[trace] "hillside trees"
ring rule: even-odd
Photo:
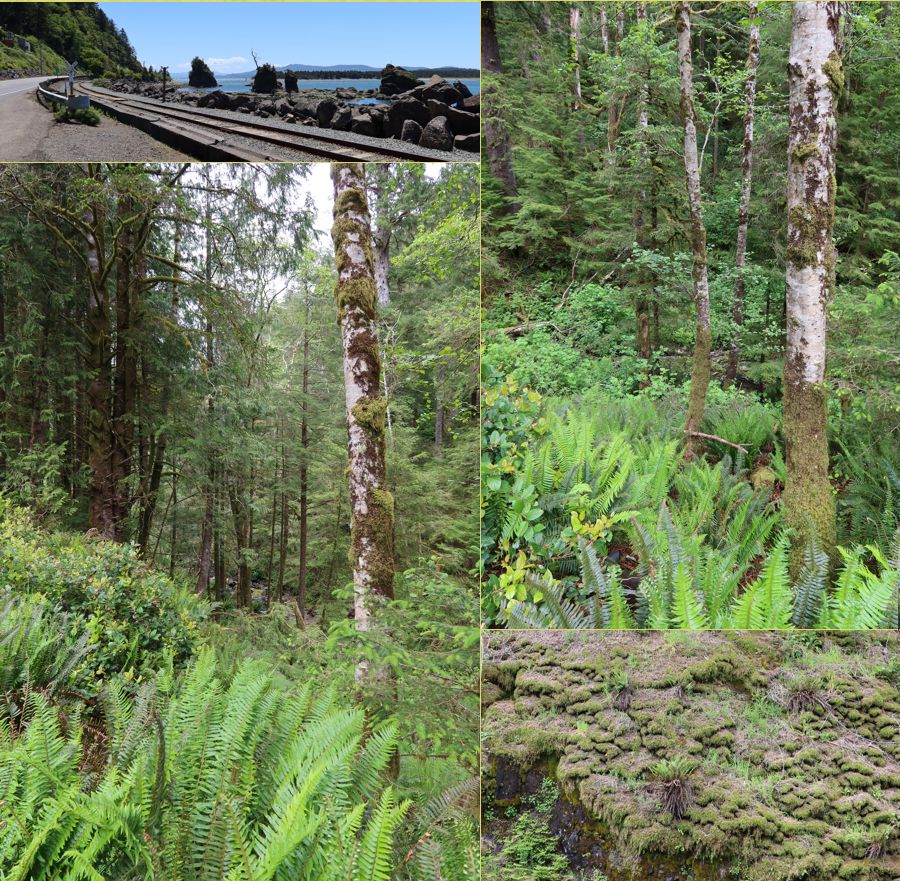
[[[483,272],[485,405],[496,424],[485,432],[487,492],[497,543],[484,548],[489,603],[549,592],[538,576],[574,578],[577,535],[609,532],[609,568],[622,567],[631,591],[641,535],[598,520],[586,520],[591,496],[576,482],[546,496],[548,473],[532,458],[554,415],[598,412],[622,401],[608,416],[610,435],[590,453],[613,455],[610,437],[620,431],[639,446],[674,433],[698,469],[720,466],[777,519],[777,532],[792,535],[790,579],[818,571],[824,550],[836,565],[813,579],[835,589],[848,554],[876,573],[890,562],[900,518],[896,325],[899,267],[895,252],[897,134],[896,65],[881,62],[900,51],[900,26],[894,5],[842,4],[838,39],[807,37],[806,59],[815,45],[815,62],[792,62],[792,16],[800,12],[819,21],[805,32],[838,27],[836,8],[810,4],[585,4],[498,3],[492,21],[503,65],[492,97],[509,144],[519,212],[507,212],[502,179],[486,164]],[[698,524],[680,485],[664,498],[673,522]],[[527,407],[522,435],[507,424],[506,405]],[[575,110],[573,24],[577,20],[579,102]],[[766,540],[759,562],[775,559],[775,535]],[[679,485],[694,468],[686,462],[679,468]],[[517,504],[535,519],[519,523]],[[568,580],[564,598],[577,601]],[[551,400],[532,408],[537,393]],[[795,621],[816,618],[807,608]],[[709,589],[693,583],[697,599]],[[632,614],[645,612],[638,596]],[[567,527],[567,513],[582,519]]]

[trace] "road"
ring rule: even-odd
[[[0,99],[13,94],[23,91],[34,90],[38,84],[47,77],[32,77],[26,78],[10,80],[0,80]]]
[[[33,77],[10,80],[0,80],[0,141],[0,160],[7,161],[40,160],[44,158],[38,146],[48,137],[53,121],[52,114],[40,106],[34,96],[37,84],[47,77]]]
[[[189,158],[160,143],[144,133],[106,117],[96,126],[57,124],[52,113],[39,104],[35,95],[36,85],[48,77],[38,77],[13,80],[0,80],[0,162],[19,161],[177,161]]]

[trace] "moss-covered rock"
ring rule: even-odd
[[[501,760],[525,777],[537,767],[550,769],[560,789],[560,847],[575,871],[601,871],[609,881],[664,878],[775,881],[853,878],[870,881],[899,878],[900,751],[897,685],[878,676],[900,647],[897,634],[795,636],[757,633],[697,633],[687,642],[666,635],[531,633],[491,633],[484,638],[486,683],[504,691],[505,700],[489,701],[484,712],[486,769]],[[664,809],[656,776],[661,759],[671,767],[684,766],[693,800],[678,820]],[[605,675],[620,657],[629,657],[635,694],[628,709],[614,709]],[[792,689],[811,690],[811,702],[793,710]]]

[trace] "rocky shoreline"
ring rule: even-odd
[[[459,81],[453,83],[434,75],[429,80],[398,94],[386,94],[384,90],[345,88],[331,90],[307,89],[289,93],[281,90],[266,95],[251,92],[199,91],[184,90],[183,84],[166,84],[166,101],[205,108],[235,111],[263,119],[277,117],[283,121],[376,137],[398,139],[430,149],[478,153],[480,149],[480,98]],[[106,87],[118,92],[160,99],[163,91],[162,83],[122,79],[105,82]],[[355,102],[367,98],[383,103],[360,104]]]

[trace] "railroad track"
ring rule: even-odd
[[[418,161],[461,161],[461,154],[430,150],[391,139],[380,139],[287,123],[247,118],[241,115],[174,104],[165,104],[155,99],[115,93],[80,81],[76,87],[78,92],[88,95],[93,103],[122,121],[136,126],[175,147],[202,159],[263,162],[282,161],[311,157],[326,160],[347,160],[365,162],[393,160]],[[470,161],[477,161],[477,154],[463,154]]]

